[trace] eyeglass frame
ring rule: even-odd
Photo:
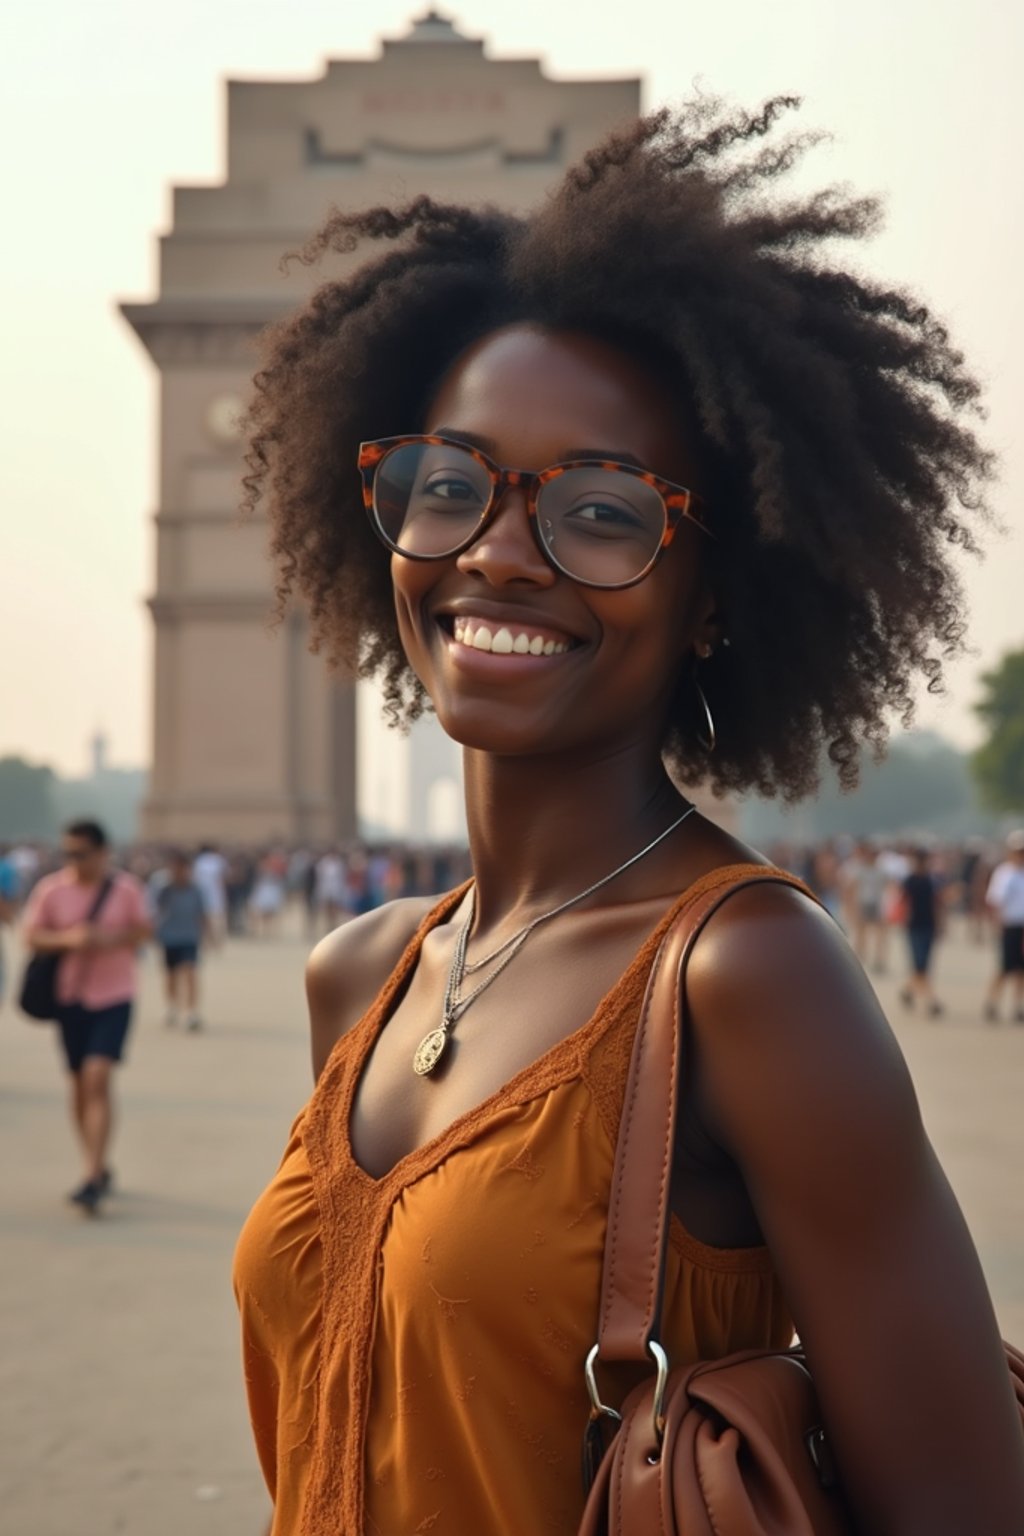
[[[697,509],[707,507],[701,495],[635,464],[608,458],[583,458],[564,461],[535,472],[500,466],[478,447],[453,437],[434,434],[408,434],[360,442],[357,461],[362,483],[364,505],[374,530],[385,546],[406,559],[424,562],[455,558],[473,545],[495,516],[508,489],[524,490],[529,524],[535,542],[545,561],[558,573],[579,584],[599,590],[624,590],[637,584],[651,574],[670,546],[681,521],[690,521],[711,539],[715,536]],[[627,581],[605,584],[585,580],[566,570],[545,544],[538,526],[537,498],[542,487],[571,469],[598,468],[625,473],[650,485],[660,495],[666,523],[658,546],[643,569]],[[492,485],[491,497],[470,535],[450,550],[439,554],[412,553],[403,549],[387,535],[376,512],[373,497],[374,480],[379,465],[391,450],[410,445],[458,448],[471,456],[486,470]]]

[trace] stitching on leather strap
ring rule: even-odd
[[[709,1495],[703,1470],[698,1459],[695,1455],[697,1477],[705,1507],[706,1514],[714,1536],[720,1536],[720,1527],[713,1508]]]
[[[620,1212],[623,1180],[616,1180],[615,1199],[611,1213],[609,1238],[611,1250],[612,1273],[614,1276],[620,1229]],[[623,1110],[624,1121],[620,1133],[623,1139],[625,1151],[627,1157],[634,1121],[634,1111],[640,1084],[637,1080],[633,1082],[631,1095]],[[613,1301],[610,1286],[609,1293],[606,1297],[602,1323],[602,1328],[606,1323]],[[638,1028],[643,1028],[647,1015],[648,994]]]
[[[609,1230],[607,1241],[610,1246],[611,1272],[614,1277],[621,1228],[620,1213],[623,1181],[619,1179],[616,1183],[614,1204],[610,1213]],[[623,1109],[623,1121],[619,1135],[623,1139],[624,1155],[628,1157],[628,1151],[634,1123],[634,1112],[640,1083],[638,1078],[633,1083],[630,1097]],[[677,920],[693,906],[703,892],[702,887],[695,887],[692,897],[683,903],[677,915]],[[612,1286],[605,1298],[600,1331],[606,1326],[609,1313],[613,1304]],[[645,996],[644,1006],[638,1028],[641,1032],[646,1024],[651,997],[649,991]],[[652,1295],[657,1276],[652,1273],[648,1294]],[[663,1186],[668,1151],[663,1158],[662,1181]],[[655,1254],[654,1271],[657,1267],[657,1259]],[[673,1044],[673,1055],[678,1047]]]

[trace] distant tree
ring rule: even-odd
[[[984,693],[973,709],[987,727],[988,739],[972,756],[972,770],[986,804],[997,811],[1016,811],[1024,809],[1024,649],[1007,653],[996,668],[981,677]]]
[[[8,756],[0,759],[0,838],[8,841],[23,838],[51,839],[59,829],[54,800],[55,775],[49,767],[34,765],[19,757]]]

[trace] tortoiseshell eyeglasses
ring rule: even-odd
[[[610,589],[630,587],[649,575],[671,543],[680,521],[685,517],[709,534],[699,496],[638,466],[610,459],[577,459],[533,472],[501,467],[474,446],[438,435],[392,437],[361,443],[358,460],[366,509],[380,538],[392,550],[413,561],[452,558],[470,546],[493,517],[508,488],[523,490],[532,533],[545,559],[559,572],[586,586]]]

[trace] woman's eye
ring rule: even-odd
[[[588,525],[587,531],[629,531],[643,526],[643,520],[631,509],[623,504],[592,501],[576,505],[569,514],[569,519],[576,523]]]
[[[469,501],[479,501],[479,495],[473,484],[462,476],[438,473],[431,477],[422,488],[421,495],[444,500],[468,502]]]

